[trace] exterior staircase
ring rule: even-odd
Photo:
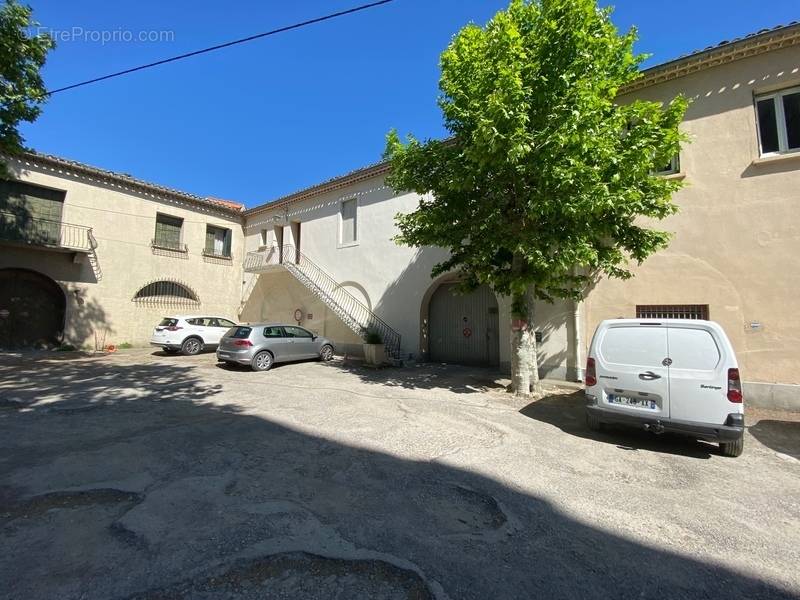
[[[87,233],[89,241],[90,251],[88,255],[88,259],[96,279],[97,282],[103,279],[103,273],[101,268],[96,250],[97,250],[98,244],[94,236],[91,227]]]
[[[388,356],[397,359],[401,358],[401,335],[374,313],[364,304],[344,288],[331,276],[292,245],[285,245],[247,254],[244,267],[245,272],[256,274],[267,272],[279,268],[287,270],[316,297],[318,298],[354,332],[363,338],[369,332],[373,332],[380,336]],[[252,286],[248,286],[251,293]]]

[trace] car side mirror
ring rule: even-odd
[[[318,337],[319,336],[313,335],[312,336],[312,341],[315,341]]]

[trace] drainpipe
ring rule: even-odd
[[[583,307],[583,301],[577,300],[573,302],[574,355],[575,363],[575,375],[577,381],[583,381],[585,373],[583,350],[582,319]]]

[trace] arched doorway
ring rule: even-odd
[[[442,283],[432,294],[428,308],[428,349],[430,361],[479,366],[499,366],[499,314],[496,296],[488,286],[484,285],[467,294],[456,294],[457,283]]]
[[[63,335],[65,318],[66,300],[65,294],[58,284],[49,278],[30,269],[0,269],[0,349],[43,348],[59,344]]]

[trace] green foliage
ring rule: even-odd
[[[46,34],[34,35],[29,32],[38,24],[31,20],[31,8],[19,4],[14,0],[6,0],[5,5],[0,8],[0,153],[8,155],[19,154],[24,148],[24,141],[18,130],[18,125],[22,122],[33,122],[39,115],[45,98],[46,90],[39,71],[46,61],[47,54],[54,46],[53,40]],[[7,168],[0,162],[0,176],[8,176]]]
[[[131,343],[127,342],[123,342],[116,347],[119,349],[129,349],[133,348],[133,345]]]
[[[366,344],[383,344],[383,339],[380,333],[374,330],[368,330],[365,334],[364,339]]]
[[[670,234],[646,227],[652,219],[662,219],[678,210],[670,199],[681,183],[653,175],[677,153],[684,138],[678,129],[688,104],[682,96],[665,105],[653,102],[618,100],[619,90],[639,77],[639,65],[645,57],[633,54],[636,30],[620,35],[610,20],[611,9],[598,9],[595,0],[513,0],[507,10],[499,12],[485,27],[466,25],[441,56],[440,104],[451,139],[420,142],[411,136],[404,145],[395,131],[389,132],[385,156],[391,161],[390,187],[424,195],[414,213],[398,215],[399,243],[414,246],[437,246],[449,249],[451,258],[435,266],[433,275],[456,270],[464,273],[466,289],[486,282],[497,292],[520,299],[531,284],[539,298],[578,297],[589,278],[602,273],[613,277],[630,278],[629,261],[639,262],[668,243]]]

